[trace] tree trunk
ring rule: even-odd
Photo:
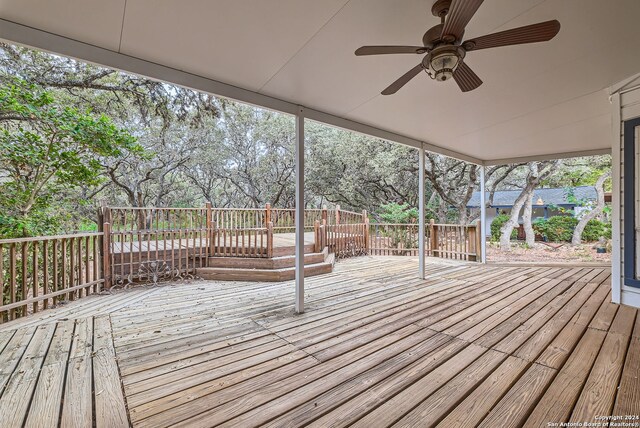
[[[509,220],[503,224],[501,228],[500,247],[501,251],[510,251],[511,247],[510,244],[511,236],[513,229],[519,225],[518,220],[522,208],[527,200],[532,198],[533,191],[537,183],[532,180],[528,180],[527,184],[512,206],[512,208]]]
[[[582,217],[579,221],[574,230],[571,245],[577,245],[581,244],[581,236],[588,222],[600,215],[603,211],[605,204],[604,183],[611,173],[609,170],[599,177],[595,185],[597,196],[597,204],[593,209],[584,215]]]
[[[533,229],[531,220],[532,214],[532,206],[533,192],[531,192],[524,205],[523,216],[523,224],[526,237],[526,243],[529,247],[533,247],[535,243],[535,233]]]
[[[518,226],[518,220],[520,212],[526,201],[531,198],[535,187],[544,179],[551,175],[559,161],[552,162],[531,162],[528,164],[529,172],[524,188],[514,203],[509,220],[501,226],[500,249],[506,252],[511,250],[510,239],[513,229]]]

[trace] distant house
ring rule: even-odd
[[[545,218],[562,214],[567,211],[572,210],[575,215],[579,214],[585,208],[577,205],[584,205],[585,202],[595,201],[597,198],[596,188],[592,186],[581,186],[572,188],[551,188],[535,189],[533,197],[533,204],[532,219],[544,217]],[[493,200],[493,204],[487,209],[485,231],[488,237],[490,234],[490,224],[495,217],[500,214],[510,214],[514,203],[516,199],[520,194],[521,190],[509,190],[505,191],[496,191]],[[480,192],[475,192],[467,205],[468,209],[480,209]],[[489,191],[486,195],[486,200],[489,201]],[[518,222],[522,222],[521,216]]]

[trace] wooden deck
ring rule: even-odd
[[[292,314],[293,283],[239,283],[193,282],[155,288],[126,290],[110,296],[92,296],[0,327],[0,426],[127,426],[153,427],[172,426],[204,427],[217,426],[341,426],[544,427],[553,422],[607,422],[596,417],[640,415],[640,320],[635,309],[610,303],[610,271],[599,267],[510,267],[438,262],[428,263],[429,279],[416,279],[417,259],[405,257],[360,257],[339,262],[332,274],[306,279],[307,313],[299,315]]]

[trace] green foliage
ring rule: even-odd
[[[380,218],[381,218],[383,222],[390,223],[416,223],[418,219],[418,211],[416,207],[411,207],[407,204],[390,203],[381,206]]]
[[[401,226],[390,226],[383,229],[382,234],[391,238],[391,244],[393,248],[416,248],[418,244],[417,239],[417,224],[419,212],[415,207],[412,207],[408,204],[389,203],[381,206],[381,210],[379,216],[382,222],[396,224],[409,224],[413,225],[406,228]]]
[[[505,214],[500,214],[493,219],[490,226],[491,230],[491,239],[494,241],[499,241],[501,234],[501,229],[504,223],[505,223],[509,220],[510,216]],[[517,239],[517,231],[515,227],[511,234],[511,239]]]
[[[611,238],[611,222],[603,222],[596,219],[591,219],[586,225],[583,231],[582,236],[582,240],[589,242],[593,242],[598,241],[602,237],[609,239]]]
[[[547,219],[538,219],[533,225],[535,232],[545,237],[548,241],[555,242],[571,242],[574,231],[579,221],[578,219],[572,216],[554,216]],[[591,219],[587,224],[584,229],[581,237],[583,241],[592,242],[598,241],[600,237],[611,238],[611,223],[607,222],[603,222],[596,219]]]
[[[12,82],[0,87],[0,116],[9,119],[0,130],[0,172],[6,178],[0,185],[3,213],[0,233],[6,237],[39,234],[56,228],[56,219],[51,218],[50,206],[66,191],[82,185],[97,185],[101,180],[101,159],[120,156],[123,150],[135,152],[142,150],[129,133],[118,128],[105,115],[95,116],[88,112],[81,112],[73,108],[58,106],[49,92],[35,85],[13,78]]]
[[[536,235],[540,235],[546,238],[547,240],[546,236],[547,218],[538,218],[532,221],[532,227]]]
[[[573,232],[579,220],[572,216],[553,216],[544,221],[536,222],[535,230],[543,236],[549,241],[554,242],[570,242],[572,238]]]

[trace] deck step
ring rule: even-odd
[[[295,254],[295,246],[282,246],[278,247],[273,247],[273,257],[294,256]],[[305,254],[310,254],[315,252],[315,244],[311,243],[312,244],[305,244],[304,249]]]
[[[294,244],[289,246],[278,246],[273,248],[273,257],[291,256],[295,255],[295,248]],[[255,248],[244,247],[244,251],[242,245],[238,246],[222,247],[217,247],[217,251],[230,254],[233,253],[242,253],[243,251],[247,254],[251,253],[252,251],[256,251]],[[305,254],[310,254],[315,252],[315,244],[311,243],[312,244],[305,244],[304,249]],[[267,251],[264,248],[263,251]]]
[[[223,268],[265,269],[281,269],[295,266],[295,255],[287,255],[270,258],[254,258],[248,257],[244,258],[234,257],[208,257],[208,267]],[[325,248],[324,251],[316,253],[305,253],[304,260],[305,265],[321,263],[327,258],[329,249]]]
[[[295,279],[295,266],[287,267],[271,269],[257,268],[236,268],[214,267],[201,268],[197,269],[197,276],[207,280],[236,281],[256,281],[277,282]],[[334,254],[329,254],[323,253],[314,253],[326,255],[323,261],[317,263],[305,264],[304,275],[306,277],[314,276],[332,272],[335,260]]]

